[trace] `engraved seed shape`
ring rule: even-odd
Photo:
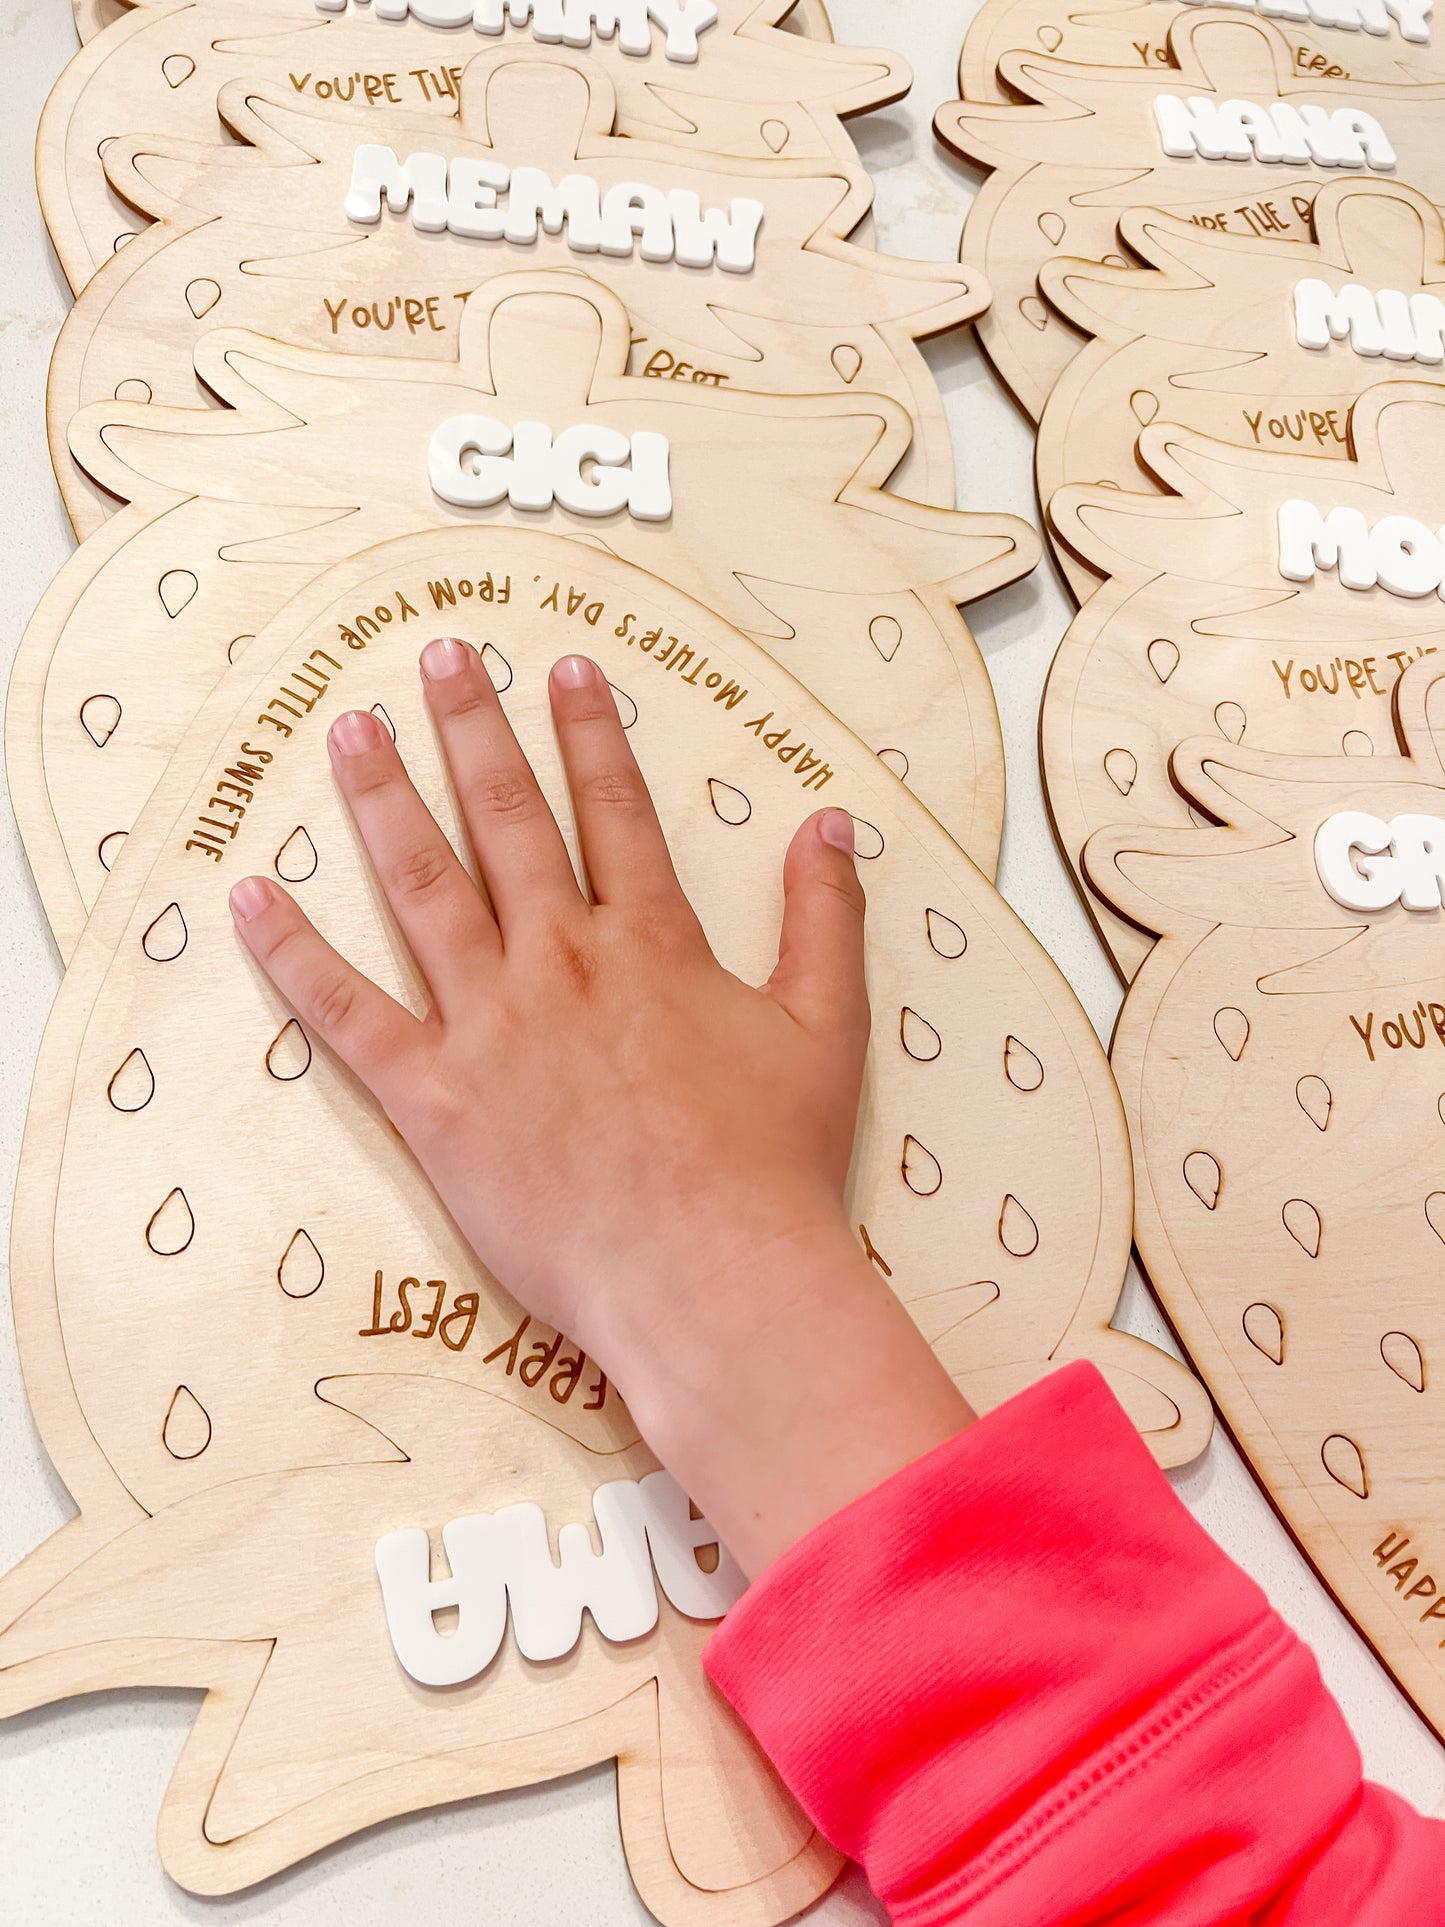
[[[1396,1375],[1418,1393],[1425,1391],[1425,1364],[1423,1354],[1417,1341],[1403,1332],[1393,1331],[1385,1334],[1380,1347],[1383,1360]]]
[[[786,123],[776,118],[772,118],[762,122],[760,130],[763,141],[774,154],[780,153],[787,144],[790,137],[790,131]]]
[[[185,297],[192,314],[199,320],[211,312],[220,300],[222,292],[220,285],[213,279],[204,277],[193,280],[185,289]]]
[[[86,699],[80,710],[80,719],[87,734],[97,748],[103,748],[120,722],[123,708],[116,698],[107,694],[96,694]]]
[[[178,1461],[196,1460],[207,1448],[213,1436],[209,1415],[187,1386],[181,1384],[175,1390],[163,1424],[163,1441],[171,1455]]]
[[[1362,730],[1349,730],[1342,738],[1341,748],[1347,757],[1369,757],[1374,755],[1374,745],[1370,736]]]
[[[140,378],[128,378],[119,382],[115,390],[114,398],[119,401],[146,404],[153,400],[153,391],[149,383]]]
[[[910,1134],[905,1137],[902,1158],[902,1173],[908,1186],[917,1196],[928,1197],[935,1195],[941,1187],[943,1180],[942,1167],[932,1153]]]
[[[266,1069],[275,1080],[285,1082],[296,1081],[308,1071],[312,1062],[312,1049],[306,1033],[297,1019],[291,1018],[272,1041],[265,1055]]]
[[[1321,1450],[1321,1455],[1325,1468],[1336,1482],[1364,1501],[1369,1496],[1369,1485],[1362,1454],[1357,1444],[1345,1435],[1335,1433],[1325,1440]]]
[[[1063,35],[1061,30],[1057,27],[1052,25],[1043,25],[1038,28],[1036,38],[1046,51],[1051,53],[1056,52],[1062,42]]]
[[[371,713],[376,716],[388,733],[394,744],[397,739],[396,728],[388,712],[381,703],[373,704]]]
[[[1159,408],[1159,399],[1153,392],[1145,389],[1134,390],[1130,397],[1130,408],[1136,419],[1143,425],[1148,425],[1157,415]]]
[[[108,833],[101,841],[97,849],[97,855],[104,870],[108,873],[112,870],[128,833],[122,829]]]
[[[920,1062],[933,1062],[940,1056],[942,1051],[942,1038],[935,1028],[912,1009],[906,1006],[901,1010],[900,1035],[902,1046],[909,1056]]]
[[[1150,664],[1160,684],[1166,684],[1179,665],[1180,653],[1176,644],[1167,638],[1155,638],[1148,646],[1147,654]]]
[[[227,662],[233,666],[246,651],[255,638],[253,632],[234,637],[227,645]]]
[[[1183,1168],[1184,1177],[1190,1188],[1208,1210],[1213,1211],[1217,1207],[1222,1185],[1222,1173],[1218,1161],[1208,1152],[1196,1151],[1185,1158]]]
[[[1039,215],[1037,224],[1040,231],[1051,246],[1057,248],[1062,241],[1066,230],[1065,220],[1056,211],[1045,211]]]
[[[1225,1007],[1216,1012],[1213,1022],[1214,1032],[1221,1046],[1235,1062],[1239,1062],[1249,1041],[1251,1027],[1247,1015],[1235,1007]]]
[[[998,1229],[999,1241],[1011,1255],[1021,1258],[1032,1255],[1039,1245],[1039,1231],[1036,1223],[1030,1214],[1011,1193],[1004,1198]]]
[[[1020,315],[1039,331],[1043,331],[1048,325],[1049,311],[1042,299],[1033,295],[1027,295],[1018,302]]]
[[[903,639],[902,625],[893,617],[885,614],[874,617],[869,626],[869,636],[872,644],[886,662],[892,661]]]
[[[1324,1132],[1328,1126],[1332,1110],[1332,1093],[1327,1083],[1317,1075],[1310,1074],[1301,1078],[1296,1085],[1296,1097],[1301,1109],[1319,1131]]]
[[[877,752],[877,759],[901,781],[905,781],[908,775],[910,766],[908,757],[903,750],[892,748],[885,748]]]
[[[1043,1065],[1035,1053],[1011,1034],[1006,1040],[1004,1062],[1007,1078],[1016,1088],[1025,1093],[1033,1093],[1042,1086],[1045,1076]]]
[[[859,860],[873,861],[882,855],[886,846],[882,833],[876,826],[866,820],[855,816],[853,820],[855,836],[855,855]]]
[[[324,1260],[314,1241],[304,1228],[297,1228],[277,1268],[277,1281],[285,1294],[294,1299],[310,1298],[320,1287],[325,1275]]]
[[[1428,1222],[1438,1238],[1445,1243],[1445,1192],[1437,1192],[1430,1195],[1425,1202],[1425,1211]]]
[[[1121,796],[1128,797],[1137,778],[1138,770],[1137,759],[1128,749],[1116,747],[1107,752],[1104,758],[1105,771]]]
[[[737,827],[747,823],[752,813],[752,804],[745,794],[733,786],[715,778],[710,778],[708,784],[712,806],[716,815],[725,823]]]
[[[162,61],[162,72],[169,86],[176,90],[192,77],[196,70],[196,64],[193,58],[183,53],[172,53]]]
[[[1215,722],[1221,734],[1230,742],[1237,745],[1241,740],[1247,725],[1246,713],[1238,703],[1224,702],[1216,706],[1214,713]]]
[[[1282,1208],[1282,1219],[1290,1235],[1312,1260],[1318,1258],[1322,1239],[1322,1222],[1319,1213],[1313,1205],[1303,1199],[1289,1199]]]
[[[862,368],[863,358],[861,353],[855,345],[850,343],[841,343],[833,349],[830,357],[833,367],[845,385],[850,385],[856,378]]]
[[[967,934],[955,921],[942,913],[930,908],[926,912],[926,928],[930,945],[937,954],[946,960],[957,960],[965,954],[968,946]]]
[[[1262,1301],[1249,1306],[1243,1315],[1243,1328],[1252,1345],[1275,1365],[1282,1365],[1284,1358],[1284,1329],[1282,1317],[1275,1307]]]
[[[113,1074],[108,1086],[109,1101],[116,1110],[128,1114],[138,1113],[149,1104],[155,1093],[155,1081],[153,1072],[143,1051],[137,1046],[127,1056]]]
[[[317,872],[319,857],[313,840],[304,826],[298,825],[277,853],[273,863],[277,874],[285,882],[296,884],[309,880]]]
[[[164,963],[176,960],[186,948],[189,934],[185,920],[178,903],[172,901],[145,931],[142,940],[143,952],[153,961]]]
[[[184,1191],[179,1187],[174,1187],[153,1214],[146,1227],[146,1241],[154,1253],[164,1256],[179,1255],[188,1248],[195,1234],[195,1220]]]
[[[511,688],[514,677],[514,670],[510,661],[494,644],[486,642],[480,652],[482,663],[499,695]]]
[[[185,609],[198,592],[199,585],[197,577],[189,570],[175,569],[162,576],[158,584],[158,595],[169,617],[174,619]]]
[[[631,729],[637,722],[639,715],[638,707],[634,699],[627,693],[614,684],[609,683],[622,726],[626,730]]]

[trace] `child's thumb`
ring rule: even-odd
[[[856,870],[854,819],[842,809],[829,809],[813,815],[796,833],[784,863],[785,904],[778,964],[769,986],[775,996],[805,1027],[856,1028],[866,1037],[869,1015],[864,964],[865,895]]]

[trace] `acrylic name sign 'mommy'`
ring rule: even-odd
[[[102,164],[103,148],[114,137],[161,129],[178,141],[222,147],[227,139],[216,111],[217,94],[232,79],[267,85],[291,100],[347,105],[357,110],[368,139],[385,139],[392,120],[455,115],[459,72],[478,50],[497,43],[487,24],[503,10],[470,9],[466,24],[448,29],[420,17],[441,7],[407,10],[367,4],[319,12],[313,0],[136,0],[128,16],[72,61],[47,103],[36,154],[41,200],[58,254],[76,292],[146,218],[111,193]],[[830,155],[852,164],[855,150],[839,117],[885,103],[907,91],[909,72],[895,56],[875,49],[819,44],[778,28],[792,0],[709,0],[717,24],[693,30],[698,4],[642,8],[624,0],[615,33],[600,31],[603,8],[572,7],[570,44],[588,64],[609,74],[618,92],[618,131],[674,144],[698,159],[719,154],[789,166]],[[569,44],[565,13],[558,33],[554,0],[541,0],[526,18],[521,7],[506,11],[499,32],[517,49]],[[484,37],[472,30],[471,14],[479,14]]]
[[[1060,536],[1108,580],[1083,606],[1060,646],[1045,695],[1041,739],[1049,803],[1062,843],[1076,867],[1089,836],[1114,823],[1188,824],[1188,807],[1169,778],[1169,754],[1183,738],[1211,732],[1222,746],[1383,759],[1396,755],[1391,696],[1408,664],[1445,646],[1445,609],[1437,592],[1442,556],[1435,530],[1445,523],[1445,388],[1387,381],[1365,392],[1347,422],[1356,463],[1239,449],[1155,423],[1141,434],[1138,453],[1168,495],[1130,495],[1113,488],[1068,488],[1055,495],[1051,509]],[[1149,947],[1138,927],[1095,900],[1090,906],[1123,974],[1131,977]]]
[[[1003,750],[988,674],[956,607],[1024,574],[1038,556],[1037,536],[1019,520],[926,508],[883,490],[910,441],[906,416],[878,397],[763,398],[626,375],[630,321],[620,302],[580,275],[539,272],[498,278],[468,304],[456,363],[338,355],[215,330],[199,347],[202,380],[232,407],[175,410],[110,400],[74,423],[72,445],[89,474],[127,508],[73,557],[32,623],[12,688],[10,781],[59,946],[69,954],[115,850],[204,696],[257,629],[321,568],[389,535],[459,522],[511,520],[584,534],[657,571],[759,638],[902,777],[990,875],[997,861],[1003,809]],[[119,610],[128,611],[126,649],[114,645]]]
[[[1361,173],[1323,186],[1313,204],[1314,242],[1274,240],[1201,228],[1183,219],[1141,210],[1124,214],[1119,235],[1147,267],[1113,266],[1061,257],[1044,265],[1040,283],[1051,304],[1082,332],[1093,337],[1061,376],[1046,405],[1036,452],[1039,493],[1046,506],[1065,484],[1110,482],[1134,492],[1142,480],[1135,452],[1139,429],[1157,416],[1237,446],[1349,461],[1349,407],[1374,382],[1437,379],[1445,369],[1445,231],[1438,208],[1416,190]],[[1060,541],[1055,548],[1082,601],[1098,584],[1098,576]]]
[[[413,18],[435,29],[473,27],[476,32],[496,37],[511,27],[527,27],[537,40],[582,48],[615,38],[620,52],[646,60],[654,50],[654,27],[661,33],[663,54],[671,61],[693,63],[699,58],[699,36],[717,25],[719,14],[713,0],[364,0],[376,20],[397,23]],[[342,15],[356,0],[313,0],[320,13]]]
[[[1218,10],[1180,15],[1169,29],[1167,47],[1177,74],[1139,63],[1106,69],[1020,52],[1005,59],[1002,72],[1027,105],[957,103],[941,110],[936,123],[942,139],[993,172],[969,213],[965,245],[994,287],[994,303],[978,329],[991,358],[1034,418],[1081,343],[1080,335],[1040,297],[1039,274],[1053,254],[1120,263],[1115,225],[1129,208],[1157,208],[1215,231],[1292,241],[1311,240],[1310,210],[1317,191],[1344,167],[1386,171],[1438,204],[1445,202],[1445,147],[1438,138],[1445,86],[1402,88],[1317,74],[1299,75],[1283,31],[1263,19]]]
[[[235,937],[227,892],[246,873],[280,875],[331,940],[389,992],[420,1009],[425,988],[376,897],[325,755],[327,725],[348,707],[384,715],[430,808],[462,837],[416,669],[419,648],[442,628],[482,649],[508,715],[564,825],[571,820],[546,694],[557,657],[584,649],[607,675],[688,894],[724,966],[757,983],[774,968],[782,857],[799,821],[822,800],[850,812],[870,899],[868,972],[877,1021],[846,1207],[862,1248],[980,1410],[1075,1356],[1095,1358],[1162,1460],[1189,1457],[1207,1436],[1207,1411],[1191,1378],[1158,1351],[1109,1327],[1130,1249],[1128,1155],[1117,1097],[1089,1022],[1043,950],[927,811],[835,717],[753,643],[670,585],[593,545],[505,525],[407,535],[316,580],[252,646],[189,732],[99,900],[47,1033],[16,1216],[17,1322],[35,1419],[81,1514],[0,1588],[0,1709],[130,1681],[220,1687],[170,1798],[160,1837],[176,1878],[211,1891],[250,1883],[383,1815],[545,1777],[621,1752],[623,1833],[646,1900],[663,1922],[774,1922],[808,1905],[837,1865],[767,1778],[743,1731],[704,1686],[697,1656],[728,1579],[670,1490],[645,1485],[656,1468],[596,1363],[526,1316],[472,1256],[385,1117],[277,997]],[[465,1672],[485,1661],[500,1605],[495,1564],[467,1578],[467,1555],[506,1557],[514,1633],[472,1679],[423,1690],[396,1654],[425,1671],[437,1656],[417,1632],[420,1549],[421,1530],[441,1531],[453,1578],[484,1615]],[[538,1521],[514,1508],[540,1506],[593,1619],[565,1667],[536,1658],[573,1635],[552,1579],[540,1604],[525,1579]],[[641,1524],[658,1581],[657,1629],[644,1633],[645,1567],[618,1591],[566,1529],[596,1520],[609,1547],[617,1509],[634,1555]],[[251,1127],[218,1158],[210,1128],[219,1109]]]
[[[1445,1104],[1445,1009],[1440,962],[1445,931],[1436,848],[1445,837],[1445,685],[1436,658],[1411,667],[1398,687],[1402,757],[1279,757],[1214,740],[1186,742],[1174,756],[1175,780],[1220,827],[1111,829],[1090,842],[1085,859],[1095,888],[1161,940],[1129,989],[1112,1056],[1130,1120],[1138,1193],[1136,1235],[1141,1258],[1179,1334],[1262,1481],[1330,1588],[1437,1732],[1445,1732],[1445,1575],[1441,1423],[1434,1401],[1445,1338],[1439,1283],[1445,1232],[1440,1143]],[[1352,839],[1367,822],[1392,831],[1396,854],[1353,859],[1382,880],[1374,906],[1338,900],[1317,867],[1321,831]]]
[[[346,214],[360,147],[379,146],[362,114],[235,82],[222,91],[219,108],[245,144],[201,149],[160,136],[115,138],[104,156],[110,180],[158,221],[97,275],[68,318],[52,367],[48,404],[53,456],[78,534],[91,533],[105,513],[100,498],[76,477],[63,448],[70,420],[84,402],[124,396],[185,404],[198,398],[190,357],[196,340],[219,325],[245,325],[290,342],[352,353],[453,358],[467,292],[525,264],[584,269],[625,301],[633,321],[634,367],[707,385],[788,394],[883,392],[907,408],[919,431],[918,451],[899,483],[918,499],[952,506],[956,488],[951,437],[938,388],[915,343],[973,316],[987,299],[976,279],[954,265],[907,263],[845,240],[872,200],[868,177],[856,163],[800,162],[782,173],[761,163],[713,161],[639,139],[614,137],[612,86],[575,53],[530,44],[475,54],[461,76],[459,120],[448,125],[397,113],[388,132],[401,176],[409,155],[434,155],[433,177],[468,178],[472,221],[448,205],[466,231],[418,232],[414,219],[439,217],[435,199],[383,211],[375,178],[361,224]],[[518,246],[478,236],[505,219],[484,202],[497,194],[533,240],[523,264]],[[736,244],[756,249],[750,274],[701,265]],[[581,253],[578,222],[607,208],[610,230]],[[651,233],[664,231],[677,259],[664,271],[649,257]],[[749,213],[732,226],[734,201],[764,210],[757,225]]]
[[[1172,22],[1206,0],[1092,0],[1087,10],[1073,10],[1061,0],[987,0],[968,28],[961,63],[962,96],[969,101],[1008,101],[1011,97],[998,75],[1001,64],[1015,50],[1038,47],[1071,61],[1097,66],[1162,68],[1168,62],[1166,35]],[[1238,0],[1238,10],[1273,20],[1288,37],[1297,75],[1383,82],[1396,87],[1445,81],[1445,63],[1431,0]]]

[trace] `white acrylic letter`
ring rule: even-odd
[[[675,258],[681,266],[707,268],[714,264],[731,272],[749,272],[755,265],[757,236],[765,211],[762,202],[736,197],[727,211],[715,207],[702,211],[698,194],[688,190],[672,190],[668,197],[673,222]]]
[[[494,240],[503,238],[506,220],[497,205],[498,193],[507,190],[511,170],[496,162],[462,157],[452,161],[449,176],[447,227],[461,237]]]
[[[1326,820],[1317,832],[1314,849],[1317,874],[1330,897],[1350,910],[1370,911],[1386,909],[1400,899],[1402,884],[1396,859],[1387,853],[1391,845],[1391,828],[1383,820],[1364,812],[1343,812]],[[1357,851],[1367,860],[1357,866],[1353,859]]]
[[[580,515],[611,516],[628,505],[630,479],[625,466],[631,456],[631,442],[618,430],[600,425],[571,427],[557,436],[554,446],[554,490],[556,500],[565,508]],[[583,477],[583,467],[587,463],[594,465],[590,480]]]
[[[425,1686],[450,1687],[479,1676],[494,1661],[505,1634],[508,1613],[504,1566],[499,1558],[495,1520],[486,1515],[449,1523],[442,1532],[451,1578],[432,1581],[429,1536],[422,1528],[395,1532],[379,1540],[374,1554],[389,1632],[398,1659],[409,1675]],[[449,1607],[459,1610],[459,1624],[452,1635],[439,1634],[432,1615]]]
[[[444,155],[424,152],[412,154],[403,167],[392,148],[370,143],[359,146],[354,156],[352,180],[344,205],[348,218],[358,224],[376,224],[380,219],[383,193],[390,212],[401,215],[412,204],[414,226],[425,232],[443,232],[447,226],[447,163]]]
[[[1374,588],[1378,579],[1373,560],[1369,528],[1362,513],[1352,508],[1337,507],[1325,518],[1312,503],[1294,498],[1281,504],[1278,514],[1279,574],[1289,581],[1309,582],[1319,569],[1337,568],[1342,585],[1352,589]]]
[[[1370,535],[1374,565],[1380,586],[1397,596],[1417,598],[1435,593],[1442,585],[1441,549],[1434,532],[1416,519],[1401,515],[1392,515],[1383,518],[1372,527]]]
[[[513,462],[507,458],[513,445],[513,430],[497,419],[478,415],[459,415],[442,422],[433,434],[429,448],[429,480],[434,491],[441,499],[460,507],[489,507],[507,497],[512,486]]]
[[[666,520],[672,514],[673,500],[670,479],[670,444],[666,437],[657,432],[641,431],[633,435],[631,463],[632,479],[628,505],[633,518],[648,521]]]
[[[619,182],[609,189],[602,204],[600,242],[602,253],[624,257],[631,256],[638,236],[641,258],[653,262],[672,261],[674,253],[673,223],[667,195],[660,188],[644,183]]]

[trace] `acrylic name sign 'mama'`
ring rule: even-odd
[[[882,488],[909,444],[906,417],[874,397],[762,398],[624,375],[630,327],[623,307],[595,283],[546,271],[497,279],[467,305],[457,364],[342,356],[214,330],[197,351],[206,388],[234,409],[103,403],[76,421],[72,446],[98,484],[131,504],[67,564],[31,624],[12,686],[8,726],[12,795],[57,941],[68,955],[114,853],[204,696],[283,601],[330,563],[394,534],[461,521],[523,520],[581,534],[663,574],[757,638],[881,756],[991,874],[1003,826],[1003,752],[989,677],[956,607],[1016,579],[1037,561],[1038,537],[1018,519],[919,507]],[[650,448],[647,463],[581,463],[581,450]],[[525,449],[557,436],[537,494]],[[651,492],[664,480],[672,512],[659,520]]]
[[[1169,495],[1129,495],[1112,488],[1068,488],[1053,497],[1053,515],[1060,536],[1108,581],[1083,606],[1060,646],[1044,697],[1040,737],[1049,805],[1063,847],[1075,870],[1088,837],[1114,823],[1189,824],[1188,806],[1168,777],[1169,756],[1178,741],[1210,731],[1226,747],[1384,759],[1398,753],[1390,704],[1399,675],[1417,658],[1445,646],[1445,605],[1437,592],[1443,556],[1436,532],[1445,522],[1445,388],[1387,381],[1367,391],[1349,416],[1356,463],[1231,447],[1157,422],[1140,435],[1139,456]],[[1132,976],[1150,945],[1146,933],[1085,896],[1122,974]]]
[[[214,106],[221,87],[233,79],[267,84],[297,101],[339,102],[355,108],[375,138],[394,117],[455,115],[458,69],[495,39],[466,29],[439,29],[410,14],[401,21],[376,18],[374,6],[324,14],[306,0],[143,0],[71,62],[46,106],[36,152],[41,201],[59,257],[75,292],[143,222],[143,216],[116,199],[106,182],[101,153],[110,138],[154,129],[188,142],[222,146],[226,138]],[[676,144],[699,158],[714,154],[790,164],[830,156],[854,162],[851,140],[838,118],[897,99],[911,82],[905,63],[881,50],[821,44],[778,29],[788,0],[714,0],[718,22],[699,37],[696,61],[668,60],[663,29],[654,26],[649,55],[628,54],[618,36],[591,35],[575,53],[608,74],[618,91],[618,131]],[[507,25],[504,43],[522,49],[544,47],[529,27]]]
[[[1044,264],[1040,283],[1051,304],[1079,331],[1094,336],[1063,373],[1048,400],[1038,435],[1037,470],[1040,499],[1047,505],[1062,485],[1107,483],[1136,491],[1147,478],[1134,453],[1140,428],[1158,417],[1240,447],[1349,460],[1348,409],[1363,391],[1380,380],[1445,380],[1445,227],[1434,204],[1406,186],[1351,177],[1321,188],[1313,207],[1316,242],[1274,241],[1203,229],[1177,217],[1131,210],[1119,221],[1122,241],[1149,266],[1128,269],[1062,258]],[[1098,585],[1098,576],[1060,541],[1055,550],[1082,600]]]
[[[1041,298],[1039,272],[1056,253],[1123,266],[1115,225],[1128,208],[1157,208],[1215,230],[1307,242],[1313,196],[1345,166],[1362,168],[1412,186],[1437,205],[1445,201],[1445,148],[1438,138],[1445,84],[1411,89],[1296,72],[1286,35],[1264,20],[1220,10],[1182,15],[1169,30],[1167,46],[1177,74],[1141,64],[1104,69],[1022,52],[1006,59],[1001,71],[1030,105],[956,103],[939,111],[938,134],[967,158],[993,170],[968,216],[965,246],[993,286],[994,303],[979,325],[980,337],[1010,387],[1035,420],[1083,338]],[[1347,143],[1346,122],[1357,124]]]
[[[1445,1013],[1439,969],[1445,910],[1394,904],[1367,912],[1334,901],[1314,861],[1318,830],[1345,811],[1387,822],[1445,816],[1445,687],[1435,658],[1411,667],[1397,690],[1404,758],[1282,757],[1214,742],[1187,742],[1174,756],[1175,780],[1222,828],[1108,830],[1090,842],[1085,859],[1094,888],[1161,939],[1129,990],[1112,1051],[1135,1145],[1139,1254],[1174,1324],[1266,1488],[1337,1598],[1437,1732],[1445,1732],[1445,1567],[1440,1548],[1442,1430],[1433,1391],[1445,1338],[1439,1287],[1445,1204],[1439,1151],[1445,1106]]]
[[[951,507],[956,492],[952,444],[940,392],[915,343],[974,316],[988,299],[977,279],[958,267],[893,259],[844,239],[869,208],[872,185],[857,162],[806,161],[785,172],[754,161],[717,161],[651,142],[614,137],[612,84],[576,54],[532,45],[475,54],[460,79],[460,117],[452,124],[397,113],[386,143],[396,155],[433,154],[454,174],[470,171],[479,199],[485,172],[531,182],[533,204],[555,198],[539,186],[576,176],[582,187],[561,196],[560,219],[530,242],[418,229],[416,204],[380,208],[373,188],[371,224],[348,217],[360,150],[377,147],[374,125],[355,110],[298,99],[293,91],[231,82],[218,98],[222,115],[245,144],[199,148],[161,133],[116,137],[104,159],[116,189],[155,216],[157,226],[127,245],[91,283],[67,319],[52,365],[48,401],[52,454],[77,534],[94,532],[105,506],[73,473],[63,447],[71,418],[83,403],[120,396],[183,404],[198,399],[190,358],[200,336],[221,325],[249,326],[291,342],[349,353],[454,356],[465,295],[497,275],[539,265],[586,273],[613,289],[632,315],[634,367],[675,382],[789,394],[884,392],[908,409],[919,429],[918,452],[899,484],[919,498]],[[645,236],[625,230],[623,254],[578,250],[569,211],[592,192],[623,221],[613,196],[673,197],[694,236],[703,212],[746,201],[763,208],[751,273],[644,259]]]
[[[394,1654],[373,1562],[385,1536],[536,1503],[554,1530],[591,1517],[598,1488],[651,1470],[616,1394],[564,1339],[531,1325],[469,1253],[385,1118],[276,997],[235,938],[226,896],[239,875],[277,873],[346,955],[415,1009],[423,987],[377,904],[323,748],[328,722],[349,706],[384,715],[426,799],[453,835],[457,820],[421,695],[416,654],[439,627],[432,585],[450,586],[445,628],[479,647],[549,797],[569,820],[545,691],[550,664],[581,648],[603,666],[667,831],[680,878],[726,967],[761,982],[775,962],[783,852],[799,821],[823,801],[851,811],[870,898],[869,968],[876,1023],[847,1208],[862,1245],[976,1406],[987,1409],[1070,1357],[1094,1357],[1163,1461],[1192,1456],[1208,1433],[1207,1405],[1182,1367],[1109,1325],[1130,1249],[1129,1158],[1116,1091],[1089,1023],[1047,955],[925,810],[807,692],[736,631],[659,580],[591,546],[503,526],[410,535],[343,564],[288,607],[198,718],[99,899],[46,1034],[17,1205],[14,1280],[25,1377],[38,1426],[81,1514],[0,1589],[0,1706],[9,1712],[105,1684],[182,1682],[216,1687],[161,1821],[166,1865],[186,1885],[213,1892],[248,1884],[381,1816],[621,1755],[623,1833],[646,1900],[663,1921],[775,1921],[807,1904],[837,1865],[779,1796],[697,1670],[704,1629],[666,1606],[680,1568],[663,1564],[659,1629],[626,1645],[585,1630],[578,1658],[549,1670],[509,1643],[491,1667],[441,1696],[419,1691]],[[210,1120],[241,1109],[255,1128],[217,1157]]]
[[[967,101],[1010,101],[998,70],[1013,52],[1041,50],[1070,61],[1096,66],[1163,68],[1168,64],[1167,33],[1170,25],[1204,0],[1091,0],[1087,8],[1075,10],[1058,0],[987,0],[968,28],[961,63],[961,93]],[[1354,79],[1400,86],[1445,83],[1445,53],[1431,0],[1261,0],[1240,0],[1240,11],[1272,20],[1287,37],[1297,76]]]

